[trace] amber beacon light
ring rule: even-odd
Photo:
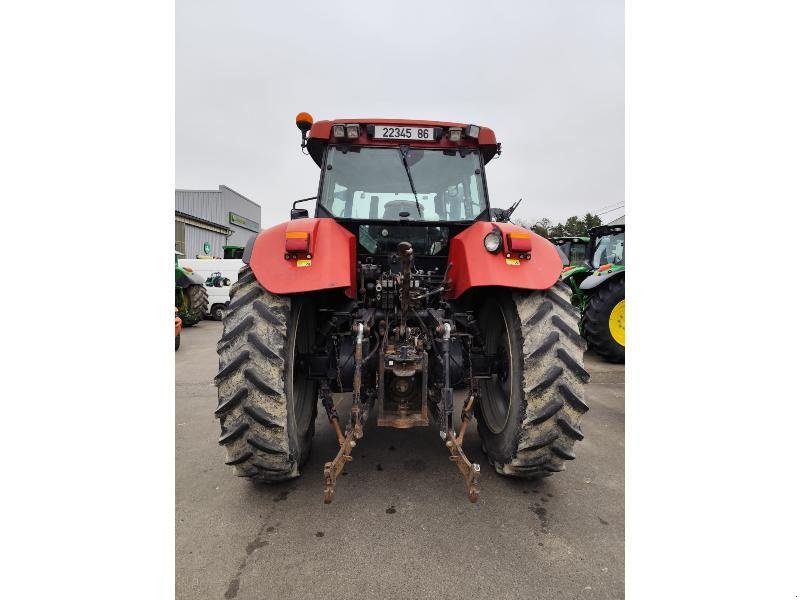
[[[299,129],[304,132],[308,132],[313,124],[313,120],[312,116],[308,113],[304,112],[300,112],[296,117],[296,124]]]
[[[307,144],[307,135],[313,124],[313,117],[309,113],[303,112],[299,112],[296,117],[296,125],[301,132],[302,135],[301,148],[305,148]]]

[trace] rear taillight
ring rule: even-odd
[[[309,232],[291,231],[287,231],[285,234],[285,249],[287,253],[299,253],[308,254],[310,247],[310,236]]]
[[[515,232],[507,234],[509,252],[522,252],[526,253],[532,251],[532,242],[530,234]]]

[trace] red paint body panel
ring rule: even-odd
[[[452,265],[448,276],[451,283],[447,298],[457,298],[470,289],[481,286],[496,286],[534,290],[549,289],[558,281],[563,268],[562,262],[554,246],[547,240],[528,230],[509,223],[495,223],[478,221],[451,240],[448,260]],[[512,252],[512,258],[519,260],[519,266],[506,264],[506,253],[509,252],[507,234],[518,231],[531,234],[531,260],[519,259],[518,254]],[[493,254],[484,249],[483,238],[497,226],[501,231],[504,245],[503,251]]]
[[[270,292],[276,294],[289,294],[343,288],[348,297],[355,298],[355,265],[356,261],[355,236],[331,219],[327,218],[309,218],[285,222],[262,231],[255,241],[249,263],[259,283]],[[286,260],[286,231],[306,231],[310,233],[310,266],[298,267],[296,259]]]

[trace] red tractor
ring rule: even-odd
[[[318,398],[336,432],[340,450],[324,467],[324,501],[332,501],[336,481],[363,432],[370,411],[377,412],[377,427],[408,428],[436,423],[443,442],[464,478],[470,501],[477,501],[480,467],[465,456],[461,442],[474,413],[484,452],[497,473],[514,477],[540,477],[564,470],[564,461],[575,459],[573,444],[584,437],[578,423],[587,409],[583,389],[590,376],[583,366],[584,341],[578,331],[578,311],[570,304],[570,288],[559,281],[563,263],[551,242],[511,223],[492,221],[484,167],[501,149],[491,128],[460,123],[393,119],[340,119],[315,122],[303,112],[296,118],[304,149],[321,169],[317,197],[313,218],[295,203],[290,220],[260,232],[246,244],[239,280],[234,284],[218,349],[220,370],[216,378],[222,444],[237,475],[259,481],[278,482],[299,476],[311,452]],[[353,393],[349,415],[339,419],[332,394]],[[463,408],[455,415],[454,388],[464,389]]]

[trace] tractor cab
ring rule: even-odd
[[[595,270],[609,264],[611,268],[624,267],[625,225],[600,225],[589,230],[590,240],[590,256],[587,257],[587,263]]]
[[[585,236],[566,236],[562,237],[549,238],[551,242],[559,248],[567,259],[569,263],[564,267],[573,267],[585,264],[587,257],[590,238]]]
[[[399,119],[340,119],[311,123],[309,115],[300,114],[297,123],[303,133],[303,145],[321,170],[314,217],[333,218],[356,237],[356,255],[360,261],[382,263],[395,253],[400,242],[412,243],[417,266],[443,273],[449,250],[449,241],[476,221],[490,221],[489,199],[484,174],[484,165],[501,151],[492,130],[482,126],[440,121],[414,121]]]

